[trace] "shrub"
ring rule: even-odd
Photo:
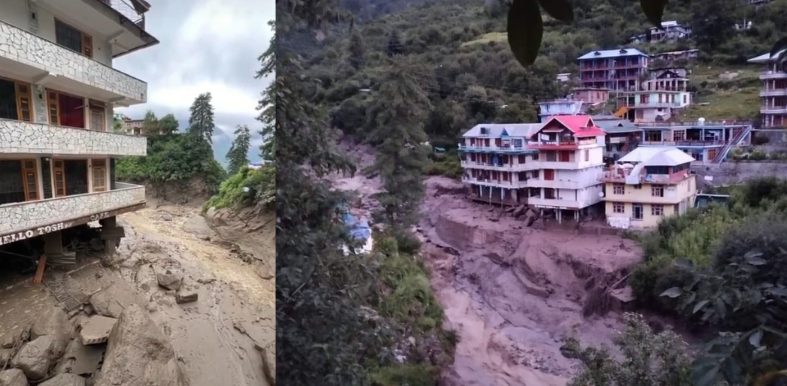
[[[435,386],[441,369],[429,365],[419,364],[417,365],[404,365],[383,367],[373,375],[373,381],[381,386]]]
[[[753,150],[749,155],[749,159],[755,161],[759,161],[766,160],[768,159],[768,155],[764,150],[758,149]]]
[[[271,165],[266,165],[259,169],[250,169],[246,166],[242,167],[239,171],[221,184],[218,194],[214,196],[205,204],[204,208],[217,207],[215,208],[235,207],[256,204],[262,207],[270,207],[275,201],[275,168]]]

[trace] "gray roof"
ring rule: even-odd
[[[776,60],[776,59],[779,55],[785,51],[786,50],[782,50],[772,57],[771,58],[770,52],[764,54],[748,60],[748,62],[753,63],[767,63]]]
[[[463,134],[463,137],[482,137],[497,138],[502,137],[502,133],[504,128],[509,137],[524,137],[529,138],[534,133],[543,127],[544,123],[528,123],[506,124],[499,124],[483,123],[475,126]],[[487,128],[487,134],[481,135],[481,127]]]
[[[578,58],[579,60],[588,59],[613,58],[615,57],[634,56],[649,56],[634,48],[624,48],[622,49],[606,50],[592,51],[583,55]]]
[[[628,120],[624,119],[604,119],[596,120],[596,117],[593,117],[595,123],[597,127],[601,128],[604,132],[609,133],[623,133],[640,132],[642,129],[638,127]]]
[[[694,158],[675,147],[639,147],[618,160],[617,163],[642,163],[646,166],[675,166],[687,163],[693,162]]]

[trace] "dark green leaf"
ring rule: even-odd
[[[694,268],[694,264],[691,260],[683,258],[675,260],[674,264],[679,267],[689,270],[693,270]]]
[[[688,297],[684,298],[680,306],[680,310],[682,311],[695,300],[696,296],[696,294],[695,293],[691,293]]]
[[[571,4],[568,0],[538,0],[542,8],[552,17],[558,20],[566,22],[570,22],[574,20],[573,8]]]
[[[720,319],[724,319],[726,315],[726,307],[722,299],[720,298],[716,298],[714,302],[715,310],[717,314]]]
[[[761,337],[762,339],[762,331],[758,330],[749,336],[749,342],[752,346],[756,348],[760,347]]]
[[[535,0],[514,0],[509,10],[507,23],[508,41],[517,61],[524,66],[529,66],[535,62],[541,44],[543,32],[543,25],[538,4]]]
[[[705,362],[705,364],[700,364],[698,359],[692,366],[692,372],[691,376],[693,381],[696,386],[709,386],[714,385],[719,371],[719,367],[718,362],[714,360],[713,363],[707,363],[708,361]]]
[[[664,9],[668,3],[668,0],[640,0],[641,5],[642,9],[649,21],[655,25],[656,27],[661,28],[661,21]]]
[[[681,288],[679,287],[673,287],[664,291],[660,296],[667,296],[671,298],[675,298],[681,296],[682,292]]]
[[[743,371],[739,363],[734,357],[730,357],[723,363],[722,370],[724,374],[727,381],[732,384],[737,385],[743,384]]]
[[[695,305],[692,313],[695,314],[705,306],[709,301],[710,300],[702,300]]]

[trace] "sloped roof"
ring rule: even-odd
[[[588,59],[611,58],[615,57],[634,56],[649,56],[634,48],[624,48],[622,49],[606,50],[592,51],[583,55],[578,58],[579,60]]]
[[[543,126],[543,123],[527,123],[505,124],[499,124],[483,123],[475,126],[463,134],[463,137],[478,137],[482,136],[481,131],[482,127],[487,128],[488,133],[483,135],[484,137],[495,138],[503,137],[502,136],[504,130],[510,137],[529,137]]]
[[[780,55],[787,50],[783,50],[778,52],[775,56],[771,57],[770,52],[764,54],[748,60],[748,62],[753,63],[765,63],[773,61]]]
[[[642,129],[638,127],[628,120],[624,119],[617,118],[613,119],[603,119],[595,121],[596,125],[606,133],[623,133],[638,132],[642,130]]]
[[[543,126],[546,126],[554,120],[560,123],[574,134],[575,137],[585,137],[604,136],[605,134],[602,130],[595,126],[595,124],[589,115],[558,115],[554,116],[549,116]],[[541,129],[539,128],[531,133],[531,137]]]
[[[675,166],[693,162],[694,158],[675,147],[639,147],[618,160],[618,163],[641,163],[646,166]]]

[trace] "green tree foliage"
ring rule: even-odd
[[[125,131],[124,127],[123,126],[123,120],[116,117],[113,117],[113,123],[112,127],[114,133],[124,133]]]
[[[399,32],[397,30],[393,30],[390,35],[387,46],[387,51],[389,56],[397,55],[401,55],[404,51],[404,49]]]
[[[190,108],[191,114],[189,120],[189,127],[187,131],[188,136],[204,147],[210,147],[212,143],[212,138],[215,127],[214,120],[214,111],[211,103],[212,99],[210,92],[199,95],[195,100]]]
[[[207,209],[213,207],[217,208],[234,207],[236,208],[254,205],[258,206],[261,210],[271,209],[275,203],[275,185],[276,171],[275,166],[271,164],[267,164],[258,169],[250,169],[245,165],[221,184],[218,194],[213,197],[205,204],[204,208]]]
[[[244,166],[249,165],[248,152],[250,147],[251,135],[248,127],[244,125],[238,125],[234,133],[235,137],[227,154],[226,157],[229,161],[228,170],[228,175],[233,175],[239,171]]]
[[[376,145],[379,151],[375,163],[369,172],[379,174],[383,183],[384,192],[376,196],[383,209],[380,216],[389,226],[406,229],[415,222],[418,207],[424,191],[422,177],[428,154],[428,148],[422,145],[428,138],[423,129],[423,123],[432,107],[427,95],[420,87],[418,78],[412,75],[423,71],[402,57],[394,59],[375,101],[369,106],[368,113],[372,130],[368,137],[368,141]]]
[[[692,17],[691,22],[692,32],[699,48],[706,52],[713,52],[716,50],[736,33],[732,26],[743,23],[743,14],[740,2],[733,0],[704,0],[702,1],[692,1],[691,6],[691,13]]]
[[[145,116],[141,126],[142,130],[142,134],[146,136],[153,136],[158,135],[159,129],[159,122],[154,112],[148,109]]]
[[[158,121],[158,134],[166,136],[172,135],[178,132],[179,124],[177,120],[173,114],[167,114]]]
[[[350,39],[349,52],[349,63],[356,69],[362,67],[364,63],[364,59],[365,49],[363,39],[360,34],[356,32],[352,35]]]
[[[605,348],[582,347],[576,339],[570,338],[561,349],[563,355],[580,360],[583,365],[582,371],[570,381],[569,386],[620,386],[629,385],[652,386],[693,386],[690,376],[690,363],[687,352],[688,346],[677,334],[669,330],[655,334],[641,315],[629,313],[624,315],[625,328],[615,339],[614,343],[620,350],[623,356],[623,361],[616,360]]]

